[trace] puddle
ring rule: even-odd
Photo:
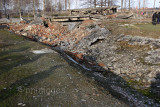
[[[55,51],[51,49],[45,48],[46,49],[37,50],[33,50],[32,53],[37,54],[42,54],[51,53],[55,53]]]

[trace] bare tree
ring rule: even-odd
[[[33,12],[34,18],[34,20],[36,16],[35,15],[35,0],[33,0],[33,2],[32,7],[33,5],[32,9],[33,7]]]
[[[43,14],[42,14],[44,17],[45,13],[45,0],[43,0]]]
[[[7,16],[7,8],[9,4],[9,0],[2,0],[1,3],[2,6],[4,11],[5,16]]]
[[[76,0],[76,10],[78,7],[78,0]]]
[[[145,8],[146,1],[144,0],[143,0],[143,11]]]
[[[102,8],[103,6],[103,0],[101,0],[100,5]]]
[[[51,14],[53,14],[53,0],[49,1],[51,2]]]
[[[55,12],[57,9],[57,0],[54,0],[55,3],[54,4]]]
[[[67,2],[69,1],[65,0],[65,10],[67,10]]]
[[[104,1],[104,5],[106,8],[107,4],[107,0]]]
[[[131,1],[129,0],[129,12],[131,8]]]
[[[29,12],[30,14],[29,10],[34,6],[31,6],[31,0],[26,0],[26,3],[25,1],[27,10],[28,18],[29,20]]]
[[[156,0],[154,0],[154,4],[153,8],[155,8],[155,4]]]
[[[21,20],[22,18],[21,11],[20,0],[18,0],[18,9],[20,17]]]
[[[121,13],[123,9],[123,0],[121,0]]]
[[[68,7],[70,11],[71,4],[71,0],[68,0]]]
[[[141,7],[141,0],[139,0],[139,10]]]
[[[127,0],[125,0],[124,3],[124,7],[126,10],[127,6]]]

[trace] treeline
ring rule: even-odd
[[[94,8],[97,7],[101,7],[112,6],[116,4],[117,2],[117,0],[81,0],[82,4],[82,6],[90,7]]]
[[[0,0],[0,10],[3,11],[4,14],[8,14],[13,13],[17,14],[22,13],[31,13],[31,11],[34,15],[36,13],[34,12],[40,11],[44,14],[45,12],[49,12],[53,13],[53,11],[60,11],[70,9],[71,5],[71,0]]]
[[[122,10],[124,9],[128,9],[129,10],[134,6],[136,5],[139,9],[143,7],[143,8],[147,7],[147,0],[0,0],[0,9],[1,13],[3,11],[4,14],[8,14],[12,13],[19,14],[23,12],[24,13],[30,13],[34,14],[39,11],[43,13],[44,14],[49,12],[52,13],[56,11],[60,11],[69,9],[75,7],[73,8],[82,7],[80,8],[87,7],[92,8],[99,7],[112,6],[117,4],[120,5]],[[153,6],[155,9],[156,0],[153,0],[154,6]]]

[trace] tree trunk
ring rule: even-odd
[[[33,12],[34,20],[36,18],[35,11],[35,0],[33,0],[33,6],[32,4]]]
[[[124,6],[125,10],[127,6],[127,1],[125,0],[124,1]]]
[[[55,8],[54,6],[56,12],[57,8],[57,0],[55,0],[55,5],[54,3]]]
[[[139,11],[141,7],[141,1],[139,0]]]
[[[107,1],[108,0],[105,0],[105,6],[106,8]]]
[[[103,0],[101,0],[101,7],[103,7]]]
[[[20,19],[22,18],[21,13],[20,1],[18,0],[18,7],[19,11]]]
[[[94,0],[94,8],[96,8],[96,2],[98,1]]]
[[[143,11],[145,8],[145,0],[143,0]]]
[[[155,4],[156,0],[154,0],[154,4],[153,8],[155,9]]]
[[[65,10],[67,10],[67,0],[65,0]]]
[[[43,17],[45,14],[45,0],[43,0]]]
[[[108,6],[110,6],[110,0],[108,0]]]
[[[121,0],[121,13],[123,10],[123,0]]]
[[[6,0],[3,0],[4,11],[5,17],[7,17],[6,8]]]
[[[129,10],[130,12],[131,4],[130,0],[129,1]]]
[[[70,0],[68,0],[68,5],[70,11]]]
[[[78,7],[78,0],[76,0],[76,10]]]
[[[53,13],[53,0],[51,0],[51,17]]]

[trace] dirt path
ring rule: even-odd
[[[84,75],[81,71],[69,65],[57,52],[50,50],[50,47],[42,45],[42,44],[27,40],[19,36],[14,35],[0,29],[0,106],[6,107],[7,106],[12,107],[16,106],[39,107],[72,107],[76,107],[81,106],[86,107],[117,107],[115,106],[122,107],[126,107],[127,105],[120,101],[116,99],[108,92],[103,88],[97,85],[94,79],[89,78]],[[40,51],[33,51],[35,50],[42,50]]]

